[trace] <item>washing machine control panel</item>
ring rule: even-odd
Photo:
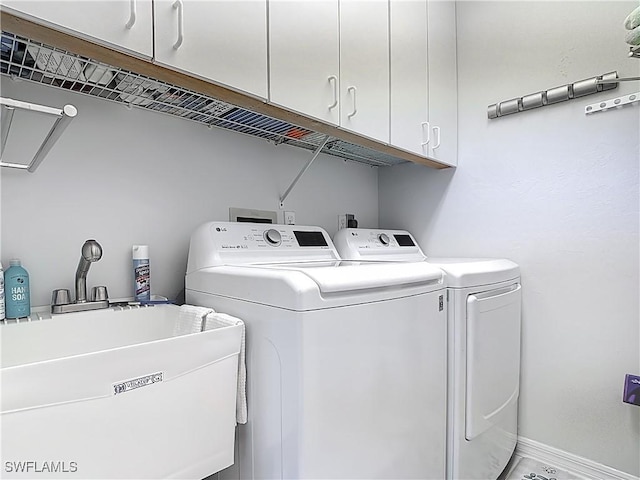
[[[188,272],[219,265],[278,262],[284,259],[288,261],[336,261],[340,259],[328,233],[320,227],[291,225],[231,222],[210,222],[200,226],[192,235],[189,253]]]
[[[306,228],[297,229],[293,226],[271,225],[253,225],[249,226],[245,224],[240,227],[232,226],[215,226],[213,236],[217,245],[223,250],[245,250],[260,249],[268,247],[290,249],[298,249],[314,247],[319,248],[330,248],[330,239],[322,229],[314,230]]]
[[[341,258],[349,260],[365,259],[378,260],[395,256],[404,257],[408,255],[416,258],[406,258],[412,260],[419,260],[424,256],[417,243],[409,232],[398,230],[348,228],[338,231],[334,237],[334,242]]]

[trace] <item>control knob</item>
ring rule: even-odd
[[[390,242],[390,240],[387,234],[383,233],[377,236],[380,242],[381,243],[386,246],[388,246]]]
[[[275,229],[270,229],[264,232],[264,237],[267,243],[273,246],[277,246],[280,245],[281,241],[281,234]]]

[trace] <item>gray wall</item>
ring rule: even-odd
[[[621,403],[624,373],[640,373],[639,333],[639,105],[584,116],[585,105],[639,90],[637,81],[623,84],[616,90],[495,120],[486,119],[487,105],[615,70],[622,76],[640,76],[640,60],[627,58],[623,21],[639,2],[463,2],[458,5],[459,127],[459,166],[457,171],[433,171],[408,164],[379,171],[380,227],[404,227],[414,233],[428,255],[509,257],[521,265],[523,289],[522,373],[520,435],[638,476],[640,472],[640,408]]]
[[[70,93],[44,86],[12,81],[2,76],[2,96],[59,108],[68,103],[75,105],[80,112],[34,174],[2,168],[1,212],[2,236],[0,254],[6,269],[11,257],[20,257],[30,274],[33,306],[49,304],[53,288],[72,288],[81,247],[86,238],[95,238],[104,248],[104,258],[90,268],[87,285],[107,285],[112,298],[132,296],[131,248],[132,244],[149,244],[151,260],[152,292],[174,298],[183,287],[190,234],[197,225],[210,220],[227,220],[229,206],[278,211],[280,222],[279,197],[311,157],[312,153],[286,146],[275,146],[263,140],[202,126],[191,122]],[[298,224],[321,225],[332,235],[337,229],[339,213],[353,212],[363,225],[378,226],[377,169],[322,155],[312,165],[285,202],[286,209],[295,211]],[[35,151],[43,136],[36,131],[35,121],[30,119],[31,125],[13,125],[4,161],[28,161],[27,150]]]

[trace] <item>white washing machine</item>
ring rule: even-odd
[[[341,258],[353,260],[379,260],[414,262],[426,262],[443,269],[448,295],[448,412],[447,479],[497,479],[510,459],[517,443],[517,423],[520,365],[521,294],[519,265],[505,259],[436,258],[426,257],[411,234],[406,231],[374,229],[342,229],[333,238]]]
[[[246,325],[248,423],[238,426],[235,466],[220,473],[221,478],[262,479],[407,479],[444,478],[445,472],[446,428],[446,293],[441,270],[427,264],[341,262],[329,235],[319,227],[217,222],[204,224],[192,234],[186,278],[186,302],[209,307],[242,318]]]

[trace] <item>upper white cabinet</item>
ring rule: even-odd
[[[453,166],[457,165],[457,89],[456,6],[455,2],[440,0],[428,0],[428,77],[429,99],[429,119],[431,134],[429,139],[427,156],[433,159]]]
[[[108,0],[74,1],[44,0],[46,1],[2,0],[3,9],[16,15],[77,36],[132,54],[150,59],[153,55],[152,0]]]
[[[457,165],[457,88],[455,3],[450,1],[418,0],[413,1],[391,0],[390,7],[391,122],[390,144],[450,165]]]
[[[390,0],[390,46],[391,50],[390,61],[390,144],[424,156],[427,154],[427,139],[430,132],[428,120],[428,93],[427,34],[427,1]]]
[[[217,0],[154,0],[155,42],[155,62],[265,99],[267,98],[267,0],[245,0],[239,1]]]
[[[387,143],[389,141],[389,0],[340,0],[340,103],[341,117],[340,126],[359,134]]]
[[[340,123],[339,86],[339,33],[338,0],[269,0],[269,45],[270,81],[269,98],[270,102],[335,125]]]
[[[389,69],[388,0],[271,0],[269,4],[270,70],[270,91],[269,100],[273,103],[341,127],[350,131],[388,143],[389,137]]]

